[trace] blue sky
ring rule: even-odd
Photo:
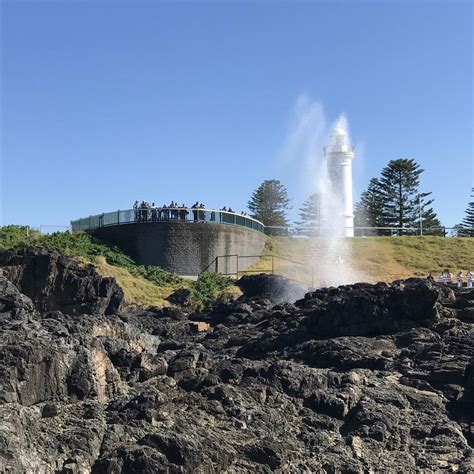
[[[135,198],[164,203],[172,199],[189,204],[199,199],[209,207],[230,206],[237,210],[244,209],[251,193],[265,179],[278,178],[288,187],[295,213],[305,196],[298,159],[282,166],[281,154],[287,140],[292,110],[303,95],[319,105],[328,124],[344,111],[349,121],[353,140],[360,154],[354,159],[355,197],[391,158],[414,158],[426,170],[421,178],[423,191],[433,191],[435,209],[446,226],[461,221],[473,185],[472,110],[473,14],[471,2],[448,1],[214,2],[8,1],[1,2],[2,56],[1,82],[2,101],[2,224],[68,224],[71,219],[105,211],[130,208]]]

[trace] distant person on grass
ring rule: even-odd
[[[447,279],[448,283],[452,284],[453,282],[453,273],[451,271],[447,270]]]
[[[466,276],[467,284],[467,288],[472,288],[473,286],[473,273],[469,269],[467,273]]]
[[[456,281],[457,279],[457,286],[458,288],[462,288],[463,282],[463,275],[462,270],[457,273]]]

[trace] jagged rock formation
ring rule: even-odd
[[[120,293],[110,281],[102,292],[103,280],[91,270],[80,267],[69,259],[44,251],[29,250],[0,253],[3,270],[0,282],[0,472],[118,473],[123,472],[302,472],[449,471],[468,472],[473,469],[474,417],[474,290],[456,291],[420,280],[374,285],[361,284],[313,291],[295,303],[273,303],[267,296],[244,296],[232,303],[219,303],[198,314],[176,307],[118,312]]]
[[[99,276],[91,266],[81,266],[72,260],[56,252],[41,248],[26,248],[17,250],[7,250],[0,253],[0,265],[3,269],[3,274],[18,287],[21,292],[30,297],[37,308],[43,311],[52,311],[58,309],[67,314],[113,314],[117,312],[123,299],[123,292],[113,278],[104,278]]]

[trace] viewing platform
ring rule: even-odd
[[[232,212],[212,209],[198,208],[142,208],[126,210],[119,210],[86,217],[71,221],[71,228],[73,232],[78,231],[87,231],[107,226],[112,226],[126,224],[143,223],[174,222],[211,223],[237,225],[258,231],[263,233],[265,227],[260,221],[248,216]]]
[[[154,265],[184,276],[196,276],[209,268],[209,264],[219,256],[230,255],[253,256],[240,265],[240,270],[244,270],[253,264],[263,252],[266,238],[264,225],[252,217],[227,211],[202,208],[182,208],[178,207],[144,208],[121,210],[95,215],[71,221],[72,232],[84,231],[112,245],[116,245],[129,255],[140,265]],[[225,273],[235,273],[238,269],[236,259],[230,259],[221,270]]]

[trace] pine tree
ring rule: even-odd
[[[301,220],[297,223],[298,225],[309,226],[317,227],[321,225],[321,193],[313,193],[304,201],[300,209],[299,216]]]
[[[440,224],[433,209],[429,206],[433,203],[433,199],[425,200],[432,193],[419,193],[419,187],[420,175],[424,170],[412,159],[400,159],[396,160],[391,160],[388,164],[382,171],[380,181],[380,186],[381,198],[383,202],[382,220],[387,226],[400,227],[409,227],[420,228],[420,218],[423,226],[439,226]]]
[[[252,212],[252,216],[260,221],[267,226],[288,226],[286,212],[289,208],[289,200],[286,188],[279,180],[265,180],[252,195],[248,203],[248,209]]]
[[[421,203],[421,220],[422,224],[421,227],[424,233],[428,233],[431,235],[444,235],[444,231],[440,221],[432,207],[428,207],[435,201],[431,199],[425,203],[423,199],[430,195],[431,195],[431,191],[430,193],[420,193],[419,205]],[[420,219],[418,216],[418,224],[419,226]],[[420,212],[420,205],[418,209]]]
[[[468,206],[465,212],[465,216],[461,224],[462,228],[460,232],[460,236],[470,237],[474,237],[474,201],[468,202]],[[471,193],[471,197],[474,198],[474,188],[472,188]]]
[[[359,202],[356,203],[354,207],[354,223],[355,227],[384,227],[386,224],[383,218],[384,202],[384,196],[382,192],[380,180],[376,178],[372,178],[366,191],[361,194]],[[359,233],[362,235],[367,235],[367,231],[364,230]],[[383,232],[376,232],[379,234],[383,234]]]

